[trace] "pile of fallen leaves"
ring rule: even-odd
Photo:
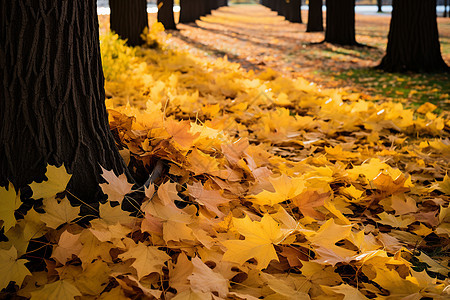
[[[80,208],[72,205],[63,193],[70,178],[63,167],[47,166],[47,182],[30,184],[37,204],[22,217],[14,213],[22,203],[13,188],[0,189],[3,238],[0,244],[0,286],[5,295],[41,299],[202,299],[449,299],[448,258],[450,227],[449,195],[450,119],[432,113],[436,107],[427,103],[415,111],[393,102],[376,103],[357,94],[347,94],[339,90],[325,90],[300,78],[287,78],[269,69],[261,73],[246,72],[225,58],[212,62],[168,49],[156,27],[149,34],[153,47],[129,49],[115,35],[105,34],[101,39],[110,124],[125,160],[136,174],[163,163],[162,175],[154,183],[143,185],[143,201],[132,196],[136,193],[123,175],[117,176],[111,171],[103,170],[104,184],[100,185],[109,200],[99,205],[98,216],[80,216]],[[74,221],[90,217],[89,224],[81,226]],[[124,206],[133,207],[133,212],[123,210]],[[28,252],[32,243],[35,253]]]

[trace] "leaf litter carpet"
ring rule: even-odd
[[[337,89],[320,88],[301,77],[286,76],[262,65],[259,72],[249,71],[226,59],[212,59],[169,48],[168,38],[156,23],[147,34],[148,47],[129,48],[113,34],[103,31],[101,42],[110,124],[122,155],[138,181],[143,185],[154,168],[160,170],[157,180],[138,190],[121,175],[102,169],[105,182],[100,186],[109,198],[92,208],[92,216],[80,216],[80,202],[67,200],[65,188],[70,176],[63,167],[47,166],[47,182],[30,184],[34,194],[25,207],[12,187],[0,189],[0,196],[4,204],[0,212],[4,236],[0,245],[1,286],[3,295],[36,299],[382,299],[449,299],[448,254],[450,227],[449,131],[450,119],[432,112],[437,108],[428,102],[415,111],[390,101],[376,103],[364,97]]]

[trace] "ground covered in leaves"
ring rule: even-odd
[[[303,20],[305,24],[288,23],[284,18],[264,7],[257,5],[240,5],[222,8],[194,23],[178,25],[179,31],[173,31],[169,44],[202,56],[215,58],[227,55],[230,61],[239,63],[246,69],[260,70],[269,67],[289,76],[300,76],[323,86],[334,88],[346,88],[352,91],[368,94],[374,99],[382,100],[389,99],[419,106],[425,102],[432,102],[448,110],[450,106],[450,79],[448,74],[388,74],[372,69],[378,64],[385,53],[389,28],[390,14],[366,15],[356,14],[356,40],[368,47],[350,47],[333,45],[326,43],[316,44],[324,40],[324,33],[306,33],[307,11],[303,11]],[[437,18],[444,61],[450,64],[450,18]]]
[[[0,286],[4,298],[67,299],[257,299],[449,299],[448,256],[450,228],[450,180],[448,176],[450,153],[450,118],[433,113],[435,106],[428,102],[415,111],[395,102],[374,102],[370,98],[336,89],[323,89],[300,77],[292,78],[268,68],[255,73],[225,59],[209,60],[167,48],[166,37],[155,24],[148,34],[149,45],[132,50],[110,33],[104,33],[101,41],[110,124],[123,157],[143,186],[138,190],[111,171],[103,170],[105,182],[101,187],[109,199],[93,209],[97,215],[80,217],[80,207],[66,199],[65,187],[70,178],[63,168],[47,167],[47,182],[30,184],[36,204],[24,214],[14,214],[22,203],[13,188],[0,189],[3,236],[0,245]],[[154,168],[160,174],[154,182],[144,184]],[[89,223],[75,223],[89,218]]]

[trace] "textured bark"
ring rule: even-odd
[[[295,23],[302,23],[301,10],[301,5],[302,1],[300,0],[285,0],[286,2],[286,7],[285,16],[288,21]]]
[[[165,29],[177,29],[176,26],[174,18],[173,8],[174,4],[174,0],[157,0],[158,9],[157,18],[158,22],[160,22],[164,25]]]
[[[195,21],[194,12],[194,5],[193,1],[189,0],[180,0],[180,10],[179,23],[188,23],[193,22]]]
[[[218,0],[218,7],[228,6],[228,0]]]
[[[327,0],[326,3],[327,8],[326,19],[325,42],[342,45],[357,45],[355,38],[355,0]]]
[[[382,11],[382,5],[383,1],[381,0],[377,0],[377,5],[378,9],[377,12],[381,13]]]
[[[205,9],[204,6],[204,0],[180,0],[180,12],[179,23],[187,23],[196,22],[194,21],[200,18],[200,17],[203,13]]]
[[[211,14],[211,0],[201,0],[201,16],[205,16],[209,14]]]
[[[118,152],[109,127],[104,100],[105,96],[104,83],[99,44],[99,28],[95,0],[15,0],[1,2],[0,10],[0,185],[5,186],[9,180],[17,188],[23,188],[33,181],[43,181],[47,164],[58,165],[64,164],[69,173],[73,174],[68,190],[79,198],[92,203],[99,200],[101,193],[98,184],[100,180],[100,165],[107,169],[112,169],[118,174],[127,170]]]
[[[285,0],[276,0],[275,7],[275,11],[276,11],[278,15],[280,15],[284,16],[284,10],[285,4]]]
[[[449,11],[447,7],[448,7],[448,2],[449,4],[448,0],[445,0],[444,3],[444,10],[443,17],[450,17],[450,15]]]
[[[219,8],[219,5],[218,0],[210,0],[210,4],[211,10],[215,10]]]
[[[323,1],[321,0],[309,0],[308,22],[306,31],[309,32],[320,32],[324,30],[323,23],[323,13],[322,9]]]
[[[131,46],[136,46],[144,44],[141,34],[148,25],[147,4],[146,0],[109,0],[110,10],[111,10],[110,19],[110,28],[122,38],[127,40],[127,44]]]
[[[423,72],[448,72],[449,68],[442,59],[436,17],[436,0],[393,0],[393,9],[388,38],[388,43],[385,57],[382,60],[378,68],[391,72],[402,72],[406,71]]]

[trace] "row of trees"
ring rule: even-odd
[[[147,4],[147,0],[109,0],[110,10],[110,24],[111,30],[115,32],[122,38],[127,40],[128,45],[133,46],[138,46],[144,44],[141,35],[145,28],[148,27]],[[188,23],[193,22],[201,17],[211,13],[211,11],[223,6],[228,5],[228,0],[180,0],[180,10],[179,23]],[[165,29],[177,30],[173,10],[174,0],[157,0],[158,13],[157,14],[157,20],[163,24]]]
[[[436,0],[394,0],[386,54],[381,63],[378,67],[386,71],[394,72],[411,71],[442,72],[448,71],[448,67],[442,58],[440,47],[436,16]],[[362,46],[355,39],[355,0],[326,0],[326,25],[324,42],[342,45],[355,46]],[[286,16],[287,20],[293,19],[297,22],[301,22],[301,17],[295,17],[291,14],[301,16],[301,1],[285,0],[260,0],[262,4],[276,11],[281,15]],[[309,8],[307,32],[323,31],[322,0],[309,0]],[[383,2],[378,0],[380,10]]]
[[[179,23],[188,23],[193,22],[201,17],[211,13],[211,11],[223,6],[228,6],[228,0],[180,0],[180,10]],[[174,0],[157,0],[158,10],[157,16],[158,22],[162,23],[166,29],[177,30],[173,12]]]

